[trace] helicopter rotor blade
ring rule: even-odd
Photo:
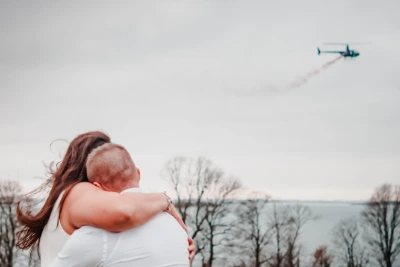
[[[324,43],[324,45],[346,45],[349,43]]]
[[[327,43],[324,43],[324,45],[364,45],[371,44],[371,42],[358,42],[342,43],[331,42]]]
[[[349,43],[349,45],[369,45],[373,43],[370,42],[353,42]]]

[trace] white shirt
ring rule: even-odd
[[[63,193],[61,193],[56,202],[54,206],[49,219],[41,235],[39,249],[40,253],[41,267],[48,267],[51,263],[57,256],[58,252],[60,252],[64,245],[67,241],[70,236],[66,233],[62,227],[61,223],[59,220],[59,206]]]
[[[73,233],[50,266],[51,267],[103,267],[107,266],[124,267],[189,267],[188,238],[187,234],[177,221],[173,217],[167,213],[160,213],[144,225],[130,230],[119,233],[113,233],[100,229],[88,226],[81,227]],[[141,192],[140,188],[132,188],[121,192]]]

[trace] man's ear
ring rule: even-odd
[[[136,167],[138,175],[140,181],[141,174],[140,170],[141,169],[137,168]]]
[[[105,189],[97,182],[93,182],[93,185],[103,190]]]

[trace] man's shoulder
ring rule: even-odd
[[[169,214],[165,212],[164,212],[157,214],[154,218],[149,221],[150,222],[156,222],[171,225],[178,226],[180,227],[179,223],[177,221],[174,217]]]
[[[177,238],[187,236],[186,232],[177,221],[174,217],[167,213],[161,213],[155,216],[155,217],[138,229],[138,231],[144,230],[145,231],[150,234],[161,234],[161,231],[163,236],[169,236],[169,234],[174,234]]]

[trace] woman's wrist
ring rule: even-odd
[[[165,190],[162,194],[165,196],[166,200],[166,208],[162,211],[166,212],[170,211],[170,208],[172,204],[172,200],[166,193],[166,192]]]

